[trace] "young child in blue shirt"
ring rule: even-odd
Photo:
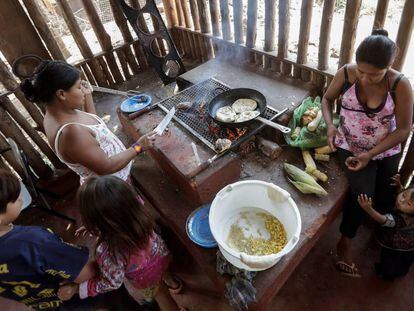
[[[95,276],[95,264],[88,261],[88,249],[63,242],[59,237],[46,228],[34,226],[18,226],[11,223],[19,216],[22,207],[21,188],[20,181],[12,173],[0,169],[0,296],[26,304],[33,310],[52,310],[57,308],[64,302],[56,295],[61,282],[74,282],[79,283]]]

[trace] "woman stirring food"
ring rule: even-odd
[[[391,68],[397,52],[397,45],[388,38],[388,33],[384,30],[374,30],[371,36],[364,39],[357,49],[356,54],[356,64],[348,64],[341,68],[336,74],[322,100],[323,115],[328,127],[328,143],[333,150],[337,149],[340,160],[347,177],[350,188],[350,195],[344,207],[340,231],[342,235],[337,247],[338,260],[335,267],[343,274],[354,277],[360,277],[357,267],[353,261],[351,247],[358,228],[366,217],[365,213],[358,204],[358,195],[363,194],[375,198],[375,209],[386,212],[393,207],[394,190],[390,185],[392,176],[397,173],[398,165],[401,155],[401,143],[406,140],[410,132],[412,121],[413,101],[411,85],[408,80],[399,72]],[[334,127],[332,119],[332,110],[334,102],[340,95],[342,99],[340,109],[340,123],[338,129]]]
[[[129,148],[125,148],[122,142],[111,132],[102,119],[97,116],[92,97],[92,91],[85,82],[80,80],[80,71],[66,63],[58,61],[42,61],[35,71],[32,77],[23,81],[20,87],[28,100],[46,105],[46,113],[44,119],[45,132],[50,145],[62,162],[80,176],[81,185],[87,177],[101,175],[114,175],[124,180],[128,180],[131,168],[131,161],[139,154],[152,147],[153,132],[142,137]]]

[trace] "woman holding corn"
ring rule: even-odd
[[[333,150],[337,150],[339,158],[347,177],[350,188],[350,194],[344,207],[342,221],[340,226],[341,238],[337,245],[338,260],[335,267],[343,274],[354,277],[360,276],[352,257],[352,240],[366,215],[356,201],[359,194],[365,194],[375,199],[377,209],[385,212],[392,208],[394,201],[394,189],[390,186],[391,178],[398,171],[398,165],[401,155],[401,143],[407,139],[411,129],[413,104],[412,89],[408,80],[399,72],[391,68],[398,49],[385,30],[374,30],[372,34],[363,40],[356,52],[356,64],[348,64],[341,68],[336,74],[322,100],[322,110],[328,129],[328,143]],[[341,97],[340,112],[340,123],[337,129],[333,124],[332,117],[332,109],[334,101]]]

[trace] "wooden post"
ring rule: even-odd
[[[181,4],[185,20],[186,28],[192,28],[192,24],[191,17],[187,0],[181,0]]]
[[[197,1],[195,0],[189,0],[190,2],[190,8],[193,21],[194,29],[196,31],[200,31],[201,28],[200,23],[199,13],[198,8]]]
[[[54,59],[59,60],[66,60],[60,48],[46,22],[43,14],[34,0],[22,0],[36,28]]]
[[[405,158],[402,166],[400,171],[402,184],[405,185],[406,183],[413,173],[414,169],[414,139],[411,137]]]
[[[208,11],[207,7],[206,0],[197,0],[197,4],[199,13],[200,23],[201,32],[204,33],[211,33],[211,28],[209,20]]]
[[[273,51],[275,48],[275,7],[276,3],[275,0],[265,0],[265,37],[264,50],[267,51]]]
[[[222,27],[223,39],[228,41],[232,41],[232,36],[230,22],[229,13],[229,9],[228,0],[220,0],[220,7],[221,19]]]
[[[176,5],[174,0],[162,0],[164,8],[164,11],[166,15],[167,20],[167,24],[168,28],[172,28],[176,26],[178,26],[178,19],[177,14]]]
[[[327,70],[329,66],[329,55],[330,35],[331,31],[332,21],[334,10],[336,0],[325,0],[324,3],[322,18],[321,23],[320,32],[319,41],[318,64],[318,69],[323,70]]]
[[[340,51],[339,64],[338,68],[339,68],[348,63],[352,60],[352,56],[354,52],[355,39],[359,17],[359,14],[362,0],[348,0],[347,3],[345,15],[345,19],[343,29],[341,47]]]
[[[212,28],[213,32],[213,35],[217,37],[221,36],[220,25],[220,16],[219,12],[220,12],[218,0],[210,0],[209,3],[211,19]]]
[[[38,133],[28,122],[25,117],[21,114],[15,106],[7,96],[3,96],[5,97],[0,98],[0,104],[9,114],[15,121],[28,135],[40,149],[49,159],[54,166],[60,168],[64,167],[64,166],[46,142]]]
[[[378,0],[375,16],[374,20],[373,29],[377,29],[382,28],[384,27],[387,11],[389,3],[389,0]]]
[[[298,47],[297,62],[299,64],[303,64],[307,62],[307,55],[309,39],[310,32],[310,28],[312,16],[313,0],[302,0],[301,16]],[[304,81],[308,81],[308,77],[306,71],[301,70],[300,68],[295,66],[293,74],[294,78],[301,78],[301,72],[304,72],[304,76],[302,77]]]
[[[398,52],[395,62],[394,60],[393,68],[397,70],[401,71],[402,67],[403,67],[409,46],[413,30],[414,22],[414,1],[410,0],[406,0],[403,10],[397,36],[396,43],[399,49],[399,54]]]
[[[42,159],[40,155],[30,143],[28,143],[27,139],[23,133],[4,109],[3,107],[0,107],[0,130],[5,137],[9,137],[13,138],[23,151],[27,158],[29,163],[37,174],[42,177],[50,176],[52,172],[50,168]]]
[[[105,56],[107,62],[109,66],[112,73],[114,79],[116,83],[120,83],[124,81],[121,73],[119,69],[114,56],[111,51],[112,51],[113,47],[111,42],[111,38],[105,29],[93,4],[92,0],[82,0],[83,5],[86,13],[93,29],[101,46],[102,50],[108,52]]]
[[[184,27],[186,27],[185,23],[184,14],[182,9],[181,2],[180,0],[175,0],[177,14],[178,22],[179,26]]]
[[[117,48],[116,53],[120,62],[123,73],[126,79],[130,79],[132,76],[129,71],[129,69],[127,61],[123,50]]]
[[[18,82],[14,78],[12,74],[5,63],[0,59],[0,81],[8,91],[14,91],[16,96],[20,101],[35,122],[38,128],[43,132],[43,116],[41,112],[37,106],[31,102],[27,101],[20,89]]]
[[[234,25],[234,29],[235,43],[238,44],[243,44],[244,42],[243,29],[243,0],[233,0],[233,11]]]
[[[289,34],[290,22],[290,0],[285,0],[287,1],[279,1],[279,19],[278,42],[278,58],[282,59],[287,57],[288,47]]]
[[[4,153],[3,152],[2,156],[8,163],[23,179],[24,175],[25,177],[24,172],[21,166],[14,157],[11,151],[9,151]],[[0,135],[0,149],[2,149],[2,150],[10,147],[8,143],[2,135]]]
[[[246,46],[249,48],[254,48],[255,46],[256,37],[257,33],[257,0],[248,0],[247,19],[247,27],[246,42]]]
[[[95,85],[97,84],[94,77],[87,64],[85,63],[80,66],[87,79],[91,84]]]
[[[67,0],[56,0],[60,7],[62,12],[62,14],[69,29],[70,30],[77,45],[84,58],[88,59],[93,58],[93,54],[84,36],[68,3]],[[93,73],[97,82],[101,86],[108,86],[99,64],[96,60],[92,60],[90,64]]]
[[[133,38],[129,30],[127,21],[119,5],[116,0],[109,0],[114,17],[116,23],[120,30],[123,37],[125,43],[133,43]],[[125,57],[134,74],[140,73],[140,69],[135,57],[132,52],[130,46],[124,49]]]

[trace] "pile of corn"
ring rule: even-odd
[[[232,224],[227,242],[240,252],[243,252],[249,255],[253,255],[260,256],[274,254],[280,252],[287,243],[287,237],[286,232],[281,222],[275,217],[269,214],[263,213],[257,213],[264,221],[266,229],[270,236],[270,239],[262,238],[259,231],[260,237],[245,236],[242,228],[236,223]]]

